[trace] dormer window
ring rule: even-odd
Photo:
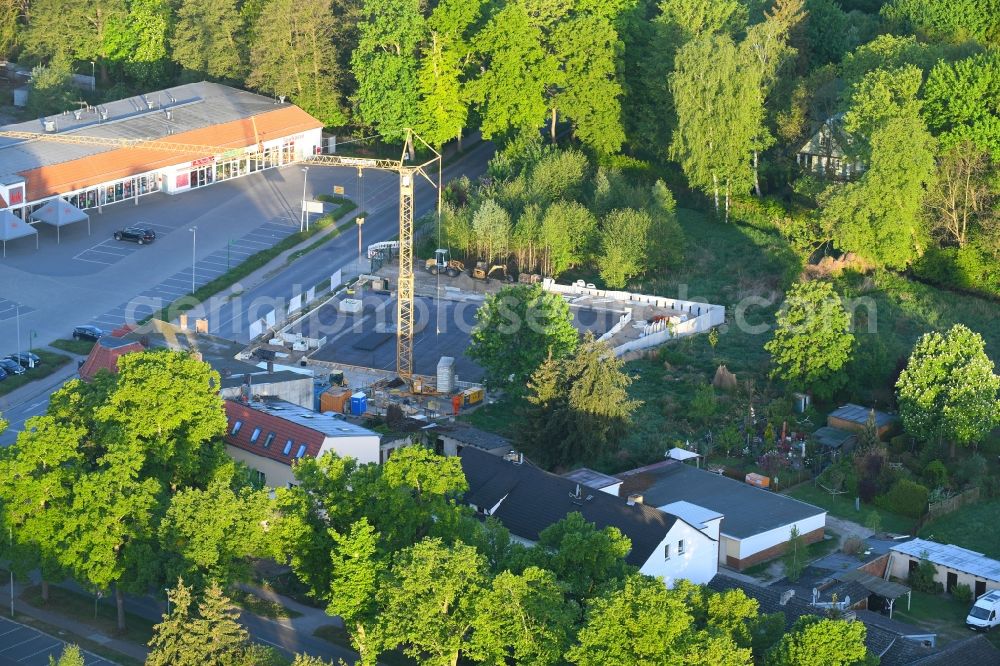
[[[286,442],[282,452],[282,454],[288,456],[292,448],[293,444],[293,440],[289,439]]]
[[[305,455],[307,448],[305,444],[301,444],[299,447],[295,457],[298,459],[302,458]]]
[[[256,443],[261,433],[261,427],[255,427],[251,435],[250,440],[250,444]]]
[[[236,436],[240,430],[243,424],[242,420],[236,420],[233,424],[231,431],[231,435]]]

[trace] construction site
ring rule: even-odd
[[[697,332],[722,323],[725,311],[719,306],[600,289],[583,283],[562,285],[533,274],[509,278],[505,268],[487,273],[483,267],[470,269],[448,257],[447,251],[414,261],[412,301],[412,373],[407,379],[399,371],[399,263],[396,243],[381,243],[379,248],[369,248],[373,270],[316,301],[246,350],[250,355],[274,359],[277,363],[311,368],[317,376],[333,377],[332,386],[322,391],[339,397],[325,404],[342,408],[348,395],[365,392],[369,410],[382,415],[391,404],[398,404],[405,414],[430,419],[441,418],[478,405],[484,399],[483,370],[465,354],[477,323],[476,313],[487,297],[514,283],[536,283],[567,301],[574,325],[582,337],[587,332],[608,343],[618,356],[661,343],[672,337]]]

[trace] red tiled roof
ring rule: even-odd
[[[91,381],[98,371],[105,369],[112,373],[118,373],[117,363],[118,358],[127,353],[144,351],[144,347],[138,342],[132,342],[124,344],[118,344],[112,340],[107,341],[102,338],[93,347],[85,362],[78,370],[80,376],[83,381]]]
[[[0,208],[6,208],[7,206],[7,204],[3,196],[0,196]]]
[[[287,420],[277,415],[261,411],[233,400],[225,400],[225,407],[228,423],[225,439],[226,443],[256,455],[272,459],[287,465],[291,465],[301,444],[307,444],[305,456],[314,457],[318,456],[326,437],[323,433]],[[268,449],[263,446],[270,432],[276,434]],[[282,453],[288,439],[294,442],[287,456]],[[255,443],[250,442],[253,432],[258,426],[261,430]],[[235,436],[232,431],[237,419],[243,423]]]
[[[205,156],[200,154],[174,153],[144,148],[125,148],[107,151],[67,162],[21,172],[28,183],[26,201],[32,201],[173,165],[182,164]],[[163,142],[218,146],[223,149],[242,148],[255,145],[254,122],[259,140],[263,142],[322,127],[321,123],[297,106],[289,106],[248,118],[181,133],[159,139]]]

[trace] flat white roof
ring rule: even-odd
[[[663,506],[657,507],[662,511],[679,517],[688,523],[697,527],[705,527],[709,521],[724,518],[723,514],[718,512],[686,501],[680,500]]]
[[[1000,582],[1000,562],[987,557],[983,554],[950,544],[942,544],[932,541],[917,538],[894,546],[890,550],[917,558],[925,558],[933,563],[989,580]]]
[[[683,461],[695,458],[700,458],[699,454],[678,447],[674,447],[667,452],[667,457],[674,460]]]

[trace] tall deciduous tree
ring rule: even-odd
[[[623,92],[619,74],[622,45],[617,32],[610,19],[594,14],[583,14],[559,23],[554,29],[553,37],[555,56],[562,65],[561,84],[553,99],[553,111],[557,109],[574,124],[574,136],[598,152],[610,154],[619,150],[625,138],[621,117],[621,100]]]
[[[472,342],[466,353],[484,367],[488,384],[516,391],[523,391],[527,379],[550,353],[553,357],[560,358],[572,352],[578,344],[578,334],[573,326],[568,306],[558,295],[543,291],[540,285],[522,286],[518,285],[504,288],[488,298],[477,312],[477,327],[472,336]]]
[[[647,266],[647,239],[652,223],[650,216],[644,212],[630,209],[618,209],[610,213],[602,222],[600,233],[601,254],[598,258],[599,273],[608,287],[618,289],[625,287],[627,280],[641,274]]]
[[[976,55],[954,63],[941,61],[930,71],[924,89],[924,116],[929,126],[939,133],[943,145],[952,146],[969,140],[980,149],[990,152],[994,160],[1000,160],[1000,55],[990,53]]]
[[[531,565],[518,575],[506,570],[499,574],[482,594],[473,623],[473,632],[469,652],[472,657],[483,662],[497,664],[513,663],[543,666],[560,662],[572,635],[572,626],[579,613],[578,607],[564,599],[564,594],[552,572]]]
[[[332,39],[336,20],[331,11],[330,0],[269,0],[262,10],[253,31],[254,38],[250,51],[251,70],[246,84],[274,94],[284,96],[327,125],[341,125],[347,120],[341,104],[340,73],[336,47]]]
[[[29,95],[27,107],[32,115],[39,117],[63,113],[73,107],[73,100],[76,96],[72,83],[72,72],[69,61],[60,54],[46,65],[38,65],[32,69],[32,76],[29,86]]]
[[[414,127],[418,114],[417,54],[426,29],[419,0],[365,0],[363,13],[364,19],[359,25],[359,42],[351,57],[352,70],[358,85],[354,98],[361,121],[376,128],[383,137],[391,141],[401,139],[405,133],[405,129]]]
[[[597,528],[579,513],[574,512],[543,530],[539,535],[540,550],[532,552],[544,568],[550,570],[565,587],[567,593],[580,602],[590,599],[598,593],[617,587],[634,569],[625,563],[624,559],[632,547],[630,539],[614,527]]]
[[[375,662],[379,651],[380,633],[376,627],[380,609],[377,602],[376,595],[387,568],[379,553],[378,535],[367,519],[362,518],[343,533],[333,532],[334,548],[330,555],[332,568],[331,584],[327,614],[341,617],[351,636],[352,644],[359,654],[361,666],[372,666]]]
[[[176,19],[171,40],[171,57],[193,78],[208,76],[212,78],[237,81],[245,77],[248,57],[246,38],[243,28],[243,23],[236,0],[181,0],[176,10]]]
[[[945,334],[934,332],[923,335],[918,341],[897,383],[897,397],[904,426],[909,433],[922,440],[948,444],[953,458],[956,443],[966,445],[980,440],[1000,424],[1000,378],[994,372],[994,364],[986,354],[982,337],[961,324],[956,324]]]
[[[504,6],[474,38],[474,49],[481,56],[483,72],[469,84],[470,97],[477,104],[483,137],[489,139],[527,130],[534,131],[544,123],[547,108],[546,87],[556,76],[556,64],[543,47],[542,30],[533,23],[522,2],[512,2]]]
[[[977,234],[994,235],[1000,225],[1000,213],[995,206],[999,192],[996,184],[997,172],[987,154],[970,141],[964,141],[947,150],[938,160],[937,177],[929,189],[925,204],[933,219],[935,233],[942,242],[963,247]]]
[[[773,368],[770,375],[786,380],[797,388],[809,388],[821,395],[831,395],[844,383],[843,367],[850,360],[855,339],[850,330],[850,318],[839,297],[828,282],[812,281],[794,285],[786,295],[786,302],[776,315],[777,325],[773,339],[764,345],[771,355]]]
[[[478,19],[482,4],[481,0],[468,2],[461,0],[445,0],[434,8],[427,20],[428,36],[423,47],[417,78],[418,89],[420,97],[416,126],[417,131],[428,143],[439,148],[447,141],[460,138],[468,117],[468,97],[463,79],[463,71],[471,55],[471,46],[468,34],[474,22]]]
[[[698,626],[687,604],[684,591],[668,590],[661,580],[635,575],[626,580],[624,587],[594,600],[589,607],[584,625],[578,635],[578,643],[567,652],[567,660],[580,666],[598,666],[615,663],[649,666],[672,663],[720,664],[727,666],[745,665],[753,662],[749,649],[737,647],[731,637],[711,632]]]
[[[22,0],[0,0],[0,58],[7,58],[11,53],[18,42],[21,30],[20,23],[23,5]]]
[[[106,40],[108,55],[111,59],[123,65],[124,72],[132,79],[147,87],[158,87],[166,84],[169,73],[168,41],[172,20],[172,10],[168,0],[128,0],[128,15],[113,23],[113,29],[108,31]]]
[[[496,261],[504,261],[508,254],[512,229],[510,217],[506,210],[492,199],[485,199],[472,216],[472,233],[475,240],[477,258],[481,257],[488,264],[492,264]]]
[[[786,633],[767,657],[767,666],[848,666],[864,662],[867,654],[864,642],[866,631],[865,623],[820,618],[816,616],[804,616],[797,620],[791,631]]]
[[[458,543],[449,548],[440,539],[425,539],[403,551],[392,568],[388,581],[379,591],[383,608],[382,627],[388,647],[401,646],[406,654],[432,666],[456,666],[460,655],[468,650],[469,632],[472,626],[485,582],[485,560],[473,547]]]
[[[95,61],[98,65],[102,81],[108,82],[108,64],[114,52],[114,46],[120,39],[120,34],[127,19],[127,5],[125,0],[82,0],[78,3],[65,0],[34,0],[31,4],[29,27],[23,43],[26,54],[46,59],[61,54],[74,60]]]
[[[541,222],[540,237],[544,249],[543,264],[543,273],[556,277],[568,269],[580,264],[584,260],[595,233],[597,225],[596,217],[585,206],[576,202],[556,201],[546,210]]]

